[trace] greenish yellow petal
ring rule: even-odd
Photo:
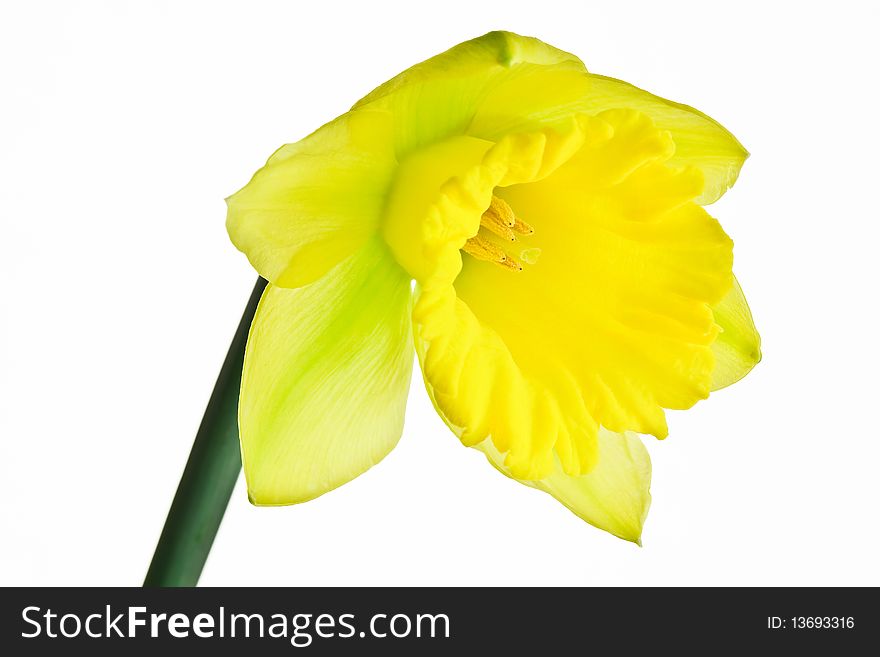
[[[235,246],[246,254],[256,270],[273,284],[282,287],[298,287],[314,281],[340,262],[360,249],[378,230],[387,193],[396,168],[391,136],[392,116],[384,111],[364,110],[343,115],[299,142],[281,147],[240,191],[228,198],[227,230]]]
[[[395,115],[395,149],[401,161],[419,149],[455,136],[468,136],[483,139],[499,139],[509,132],[532,129],[570,118],[590,85],[584,65],[574,56],[535,39],[506,32],[492,32],[483,36],[461,44],[409,69],[382,85],[356,104],[355,108],[383,108]]]
[[[761,359],[761,339],[755,327],[751,312],[738,282],[734,279],[734,285],[721,302],[713,307],[715,322],[720,326],[721,330],[712,346],[715,362],[712,379],[712,390],[717,390],[733,384],[746,376]]]
[[[631,433],[618,434],[602,429],[598,433],[599,456],[596,466],[588,475],[574,476],[566,474],[559,463],[549,476],[539,481],[517,481],[550,494],[586,522],[618,537],[641,545],[642,528],[650,506],[651,460],[639,436]],[[509,469],[504,464],[504,457],[489,439],[477,445],[497,469],[507,476],[513,478]]]
[[[312,499],[355,478],[384,457],[395,446],[401,434],[412,366],[412,350],[410,320],[411,292],[409,279],[393,260],[384,245],[374,238],[314,283],[294,290],[267,285],[250,331],[243,371],[239,415],[243,462],[250,500],[257,505],[294,504]]]
[[[355,104],[357,108],[411,86],[427,83],[440,79],[457,79],[472,75],[483,75],[486,69],[499,65],[508,66],[524,63],[553,66],[567,62],[582,69],[583,65],[576,56],[551,46],[536,38],[522,36],[506,31],[493,31],[484,35],[459,44],[441,53],[411,67],[379,86]]]
[[[705,182],[704,191],[695,201],[703,205],[712,203],[734,184],[748,153],[736,138],[718,122],[689,106],[663,99],[620,80],[591,74],[590,90],[584,101],[583,110],[593,113],[615,108],[625,108],[637,110],[652,118],[658,128],[670,131],[675,145],[675,154],[669,161],[670,165],[689,166],[699,169],[703,174]]]

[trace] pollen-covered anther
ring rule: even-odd
[[[497,263],[502,267],[516,271],[522,271],[523,267],[521,263],[517,260],[511,256],[507,255],[504,261]]]
[[[490,205],[481,216],[479,233],[465,242],[463,250],[478,260],[488,261],[514,271],[522,271],[523,267],[520,261],[506,253],[503,248],[493,241],[494,236],[510,242],[517,241],[517,235],[526,236],[534,233],[534,227],[516,217],[511,207],[503,200],[493,195]]]
[[[476,235],[466,241],[463,250],[475,258],[479,260],[498,263],[503,263],[507,258],[507,254],[498,246],[489,241],[480,235]]]
[[[508,241],[515,241],[516,237],[514,229],[517,220],[510,206],[503,200],[493,196],[489,207],[481,216],[481,225],[494,234]]]
[[[489,214],[497,220],[497,221],[510,228],[514,226],[517,219],[512,209],[507,202],[500,198],[493,195],[489,206],[483,215],[484,221]]]
[[[517,217],[515,223],[512,229],[514,232],[524,236],[533,234],[535,232],[533,227],[529,224],[525,222],[518,218]]]

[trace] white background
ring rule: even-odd
[[[278,145],[301,138],[401,69],[492,28],[531,34],[580,56],[592,71],[620,78],[704,110],[730,128],[752,152],[735,189],[712,209],[736,241],[736,268],[764,339],[764,360],[747,379],[685,413],[671,413],[669,440],[647,442],[654,461],[653,505],[640,549],[582,523],[553,499],[501,477],[474,451],[463,448],[434,414],[415,372],[404,437],[385,461],[349,485],[305,505],[276,509],[251,507],[240,480],[203,576],[202,584],[372,585],[878,585],[878,330],[878,133],[876,17],[869,2],[480,2],[405,3],[371,2],[5,3],[0,11],[0,223],[0,585],[140,584],[207,400],[256,275],[226,237],[224,197],[241,187]]]

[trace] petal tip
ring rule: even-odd
[[[266,505],[260,502],[259,502],[255,494],[248,488],[247,494],[248,502],[252,505],[258,507]]]
[[[750,354],[750,357],[752,361],[752,368],[753,368],[763,361],[763,352],[759,343],[752,351]]]

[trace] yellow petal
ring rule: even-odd
[[[552,473],[544,479],[537,481],[517,481],[550,494],[586,522],[618,537],[641,545],[642,530],[650,505],[651,460],[639,436],[631,433],[617,434],[601,429],[598,434],[599,458],[596,466],[589,474],[578,476],[567,475],[558,462]],[[513,478],[509,469],[504,464],[504,457],[489,439],[477,446],[497,469],[507,476]]]
[[[713,307],[715,321],[722,329],[712,346],[715,359],[715,366],[712,377],[712,390],[718,390],[739,381],[761,360],[761,339],[755,327],[751,313],[740,285],[735,279],[733,286],[724,299]]]
[[[646,115],[631,111],[610,111],[584,124],[581,150],[549,174],[493,190],[535,231],[521,240],[522,247],[542,250],[537,262],[518,273],[466,255],[453,287],[445,284],[447,271],[420,279],[414,314],[417,353],[441,414],[467,445],[476,445],[489,435],[514,477],[534,481],[550,475],[558,459],[567,475],[584,475],[598,463],[598,428],[666,436],[665,408],[685,409],[708,395],[714,362],[711,347],[718,330],[710,307],[722,299],[732,284],[732,243],[715,220],[691,200],[703,191],[700,170],[668,165],[673,149],[668,133],[657,129]]]
[[[397,156],[402,160],[418,150],[452,137],[464,135],[481,139],[497,139],[510,132],[536,128],[538,123],[551,124],[571,117],[587,91],[589,82],[586,70],[578,58],[535,39],[506,32],[492,32],[479,38],[460,44],[445,52],[414,66],[382,85],[356,104],[355,108],[380,108],[392,112],[395,117],[394,137]]]
[[[387,193],[396,165],[392,147],[390,114],[381,111],[365,110],[344,115],[297,143],[287,145],[278,150],[243,189],[228,198],[227,230],[235,246],[246,254],[259,274],[279,287],[298,287],[314,281],[347,257],[359,250],[378,230]]]
[[[693,108],[658,97],[622,81],[592,74],[590,89],[584,101],[583,110],[595,113],[614,108],[625,108],[638,110],[651,118],[659,129],[670,131],[675,145],[675,152],[668,164],[675,166],[691,166],[701,171],[705,181],[705,190],[695,201],[704,206],[716,200],[735,183],[748,152],[733,135],[713,119]]]
[[[292,504],[312,499],[354,478],[382,459],[396,444],[401,434],[412,365],[410,318],[410,280],[389,255],[385,246],[374,239],[313,284],[292,290],[269,284],[261,300],[249,336],[243,371],[239,415],[243,462],[250,500],[259,505]]]

